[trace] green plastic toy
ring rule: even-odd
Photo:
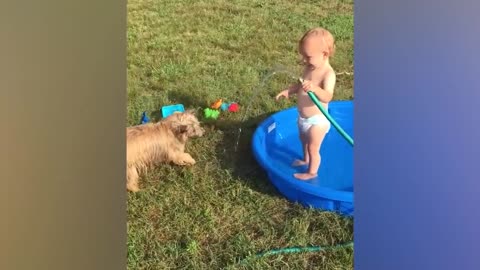
[[[210,119],[217,119],[219,116],[220,112],[217,110],[212,109],[208,108],[205,108],[204,110],[204,114],[205,118]]]

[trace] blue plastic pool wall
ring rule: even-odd
[[[312,182],[306,182],[294,179],[291,175],[302,168],[294,168],[289,165],[294,158],[302,158],[301,145],[296,124],[298,113],[296,108],[291,108],[272,115],[259,125],[255,133],[252,145],[255,158],[266,171],[269,178],[278,191],[291,201],[297,202],[305,206],[338,212],[344,215],[353,215],[353,148],[332,125],[331,129],[325,138],[321,148],[322,164],[319,172],[318,183]],[[330,103],[329,113],[345,131],[353,137],[353,102],[343,101]]]

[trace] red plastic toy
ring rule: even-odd
[[[228,111],[233,112],[237,112],[239,109],[239,105],[236,103],[231,103],[229,107],[228,106]]]

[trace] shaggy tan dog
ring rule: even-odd
[[[127,128],[127,190],[134,192],[139,191],[139,175],[146,172],[149,167],[164,163],[171,162],[178,165],[194,165],[195,161],[190,154],[184,152],[187,139],[193,137],[200,137],[204,135],[204,130],[201,126],[193,111],[187,111],[183,113],[175,113],[157,123],[150,123]]]

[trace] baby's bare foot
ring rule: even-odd
[[[300,180],[309,180],[313,178],[317,177],[317,174],[304,173],[296,173],[295,172],[294,177]]]
[[[296,159],[292,164],[292,166],[296,167],[299,166],[307,165],[308,163],[308,162],[301,160]]]

